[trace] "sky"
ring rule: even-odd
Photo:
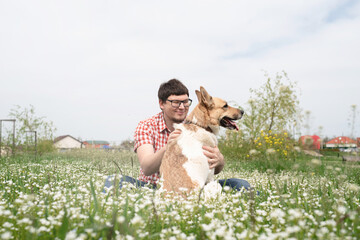
[[[157,96],[159,85],[172,78],[180,79],[189,89],[190,97],[195,101],[190,110],[198,103],[194,91],[203,85],[210,94],[244,107],[251,96],[250,89],[259,89],[266,81],[265,72],[271,77],[285,70],[291,81],[296,82],[301,108],[305,111],[310,111],[310,133],[331,137],[350,134],[349,120],[352,104],[360,105],[360,1],[348,0],[315,0],[311,1],[265,0],[256,1],[234,0],[186,0],[182,1],[164,0],[113,1],[33,0],[22,0],[14,1],[0,0],[0,119],[6,119],[11,109],[18,105],[22,107],[34,106],[36,115],[54,123],[57,129],[55,136],[68,135],[85,140],[104,140],[118,143],[125,140],[132,140],[137,123],[160,112]],[[358,113],[354,132],[360,137],[360,117]]]

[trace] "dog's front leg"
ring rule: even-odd
[[[214,177],[214,167],[213,169],[209,169],[209,173],[206,180],[206,183],[208,183],[212,181],[213,181]]]

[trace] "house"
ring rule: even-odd
[[[100,140],[86,140],[83,142],[85,146],[85,148],[87,148],[108,149],[110,148],[110,143],[106,141]]]
[[[319,136],[315,135],[305,135],[300,137],[299,142],[303,145],[304,149],[313,150],[318,150],[322,147],[321,146],[322,141]]]
[[[83,148],[83,143],[70,135],[64,135],[56,138],[55,138],[54,142],[54,146],[58,149],[64,151],[64,150],[77,149]]]
[[[329,148],[356,148],[357,146],[357,141],[348,137],[344,136],[340,136],[332,139],[326,143],[326,147]]]
[[[7,146],[1,146],[0,151],[0,157],[3,157],[12,155],[12,148],[11,148]]]

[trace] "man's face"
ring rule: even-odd
[[[180,123],[183,122],[187,115],[189,108],[189,106],[186,107],[186,103],[189,99],[189,97],[185,94],[183,95],[170,95],[166,101],[164,102],[161,100],[159,100],[160,108],[163,110],[165,118],[167,118],[172,121],[176,123]],[[185,101],[185,103],[181,102],[178,101]]]

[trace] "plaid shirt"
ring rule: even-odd
[[[154,147],[154,152],[156,152],[166,145],[170,132],[165,123],[162,111],[156,115],[139,123],[135,131],[134,138],[134,151],[136,152],[138,147],[144,144],[150,144]],[[160,177],[159,171],[156,173],[149,176],[146,176],[141,168],[140,169],[139,177],[138,179],[147,183],[156,184]]]

